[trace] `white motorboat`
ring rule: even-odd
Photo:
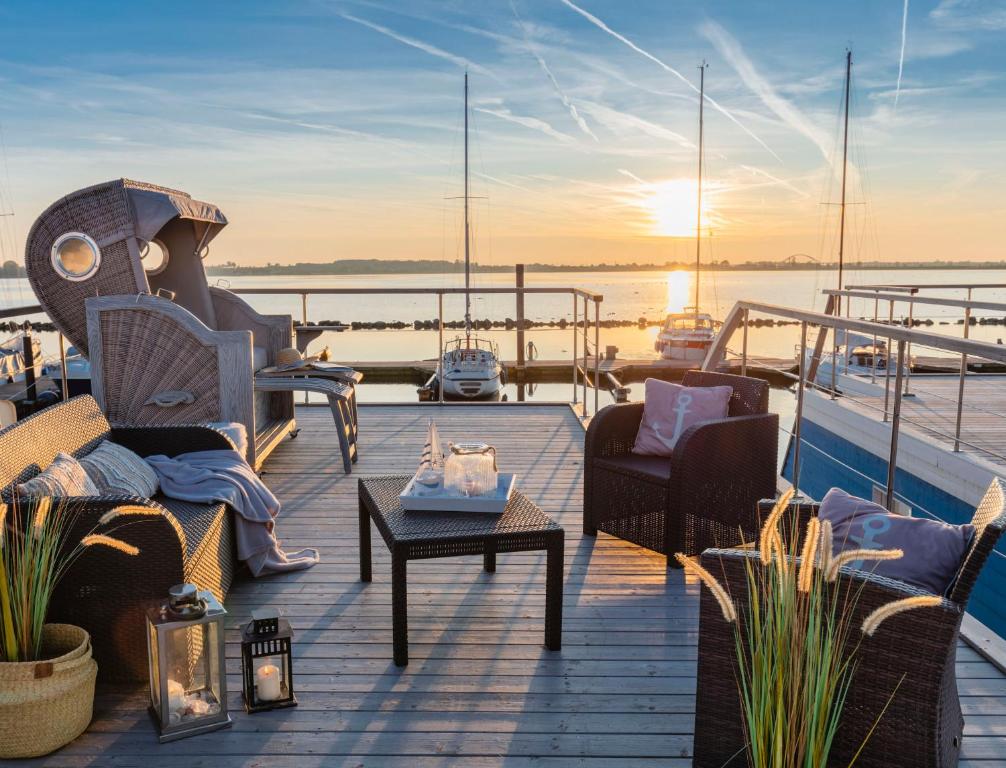
[[[655,349],[663,359],[676,360],[702,361],[715,337],[715,322],[710,315],[693,310],[668,315],[655,341]]]

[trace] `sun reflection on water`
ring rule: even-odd
[[[667,273],[666,279],[667,289],[667,295],[666,312],[671,313],[683,312],[686,306],[691,306],[692,272],[676,270]]]

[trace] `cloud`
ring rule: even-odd
[[[901,33],[901,40],[897,80],[894,101],[895,109],[897,106],[901,89],[906,41],[907,23],[909,4],[909,0],[904,0]]]
[[[700,26],[699,30],[717,49],[738,74],[746,85],[761,99],[764,104],[792,129],[802,134],[816,145],[826,160],[830,162],[830,144],[823,132],[790,102],[780,95],[776,90],[757,70],[736,39],[715,21],[707,21]]]
[[[573,119],[584,133],[589,136],[595,141],[599,140],[578,112],[576,107],[562,89],[544,59],[530,41],[528,31],[514,4],[511,0],[510,7],[522,31],[526,48],[531,53],[550,82],[562,102],[566,107]]]
[[[400,34],[388,28],[341,11],[340,16],[345,19],[369,28],[406,45],[417,49],[435,57],[448,61],[461,68],[478,72],[487,76],[494,77],[488,70],[466,58],[452,54],[428,43]]]
[[[560,0],[567,6],[582,16],[595,26],[618,40],[633,50],[655,63],[663,69],[676,77],[697,93],[701,90],[677,70],[638,46],[627,38],[611,29],[600,19],[581,8],[569,0]],[[729,111],[707,94],[705,94],[705,100],[718,111],[740,128],[777,159],[781,162],[779,155],[757,135],[741,122]]]
[[[507,108],[495,109],[489,109],[475,106],[474,111],[490,115],[511,123],[541,132],[565,144],[575,144],[576,140],[572,137],[555,129],[547,122],[534,117],[515,115]]]
[[[933,22],[944,28],[958,30],[979,30],[994,31],[1006,29],[1006,6],[999,0],[942,0],[929,14]]]
[[[682,147],[695,150],[697,146],[685,137],[677,133],[657,124],[627,113],[610,108],[600,104],[585,101],[581,103],[581,108],[611,129],[621,132],[627,128],[636,130],[654,138],[675,143]]]

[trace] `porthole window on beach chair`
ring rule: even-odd
[[[158,240],[154,239],[147,243],[140,252],[140,255],[146,274],[151,276],[158,275],[166,269],[169,261],[169,250]]]
[[[97,270],[100,264],[101,256],[100,249],[93,239],[84,233],[76,232],[71,232],[61,235],[53,244],[51,252],[51,263],[56,272],[62,277],[71,281],[81,281],[90,278]]]

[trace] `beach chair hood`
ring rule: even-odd
[[[87,354],[88,344],[84,300],[90,296],[129,295],[170,291],[176,301],[213,329],[217,325],[202,260],[211,241],[228,222],[216,205],[194,199],[185,192],[142,182],[120,179],[75,191],[52,204],[37,218],[27,237],[25,262],[28,278],[40,304],[69,342]]]

